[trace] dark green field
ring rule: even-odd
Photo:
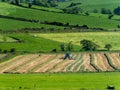
[[[109,73],[105,72],[107,73],[65,73],[49,74],[22,74],[18,75],[14,74],[13,75],[9,74],[1,74],[0,77],[0,89],[3,90],[20,90],[18,89],[27,90],[85,90],[105,90],[109,84],[115,86],[116,90],[119,90],[120,88],[120,76],[119,72],[113,72]]]
[[[31,20],[40,20],[38,21],[42,22],[46,21],[53,22],[55,21],[64,23],[64,24],[68,22],[71,25],[75,25],[77,24],[81,26],[85,24],[86,25],[90,28],[101,28],[109,30],[119,30],[119,28],[117,28],[117,25],[119,25],[119,19],[114,19],[114,17],[110,21],[107,17],[105,18],[104,19],[104,15],[102,16],[98,14],[95,14],[93,17],[93,14],[88,15],[90,16],[78,15],[80,14],[76,15],[72,14],[59,13],[56,11],[57,12],[45,11],[40,10],[25,8],[15,6],[5,3],[0,3],[0,9],[1,7],[0,14],[1,15],[3,15],[12,17],[23,18]],[[53,25],[54,26],[42,25],[37,23],[36,25],[34,22],[32,26],[31,25],[32,23],[25,23],[27,22],[21,24],[21,23],[17,21],[20,21],[18,20],[14,23],[18,22],[18,24],[17,26],[16,24],[16,28],[12,28],[14,27],[14,24],[10,23],[13,25],[7,25],[5,28],[5,26],[1,24],[0,29],[5,30],[14,30],[19,29],[36,27],[36,28],[40,27],[39,28],[43,27],[46,28],[53,28],[55,29],[59,27],[57,27]],[[2,24],[6,23],[6,19],[4,18],[0,19],[0,22],[4,23]],[[7,20],[9,21],[7,22],[13,22],[15,21]],[[4,22],[2,19],[5,19]],[[59,28],[60,29],[61,29],[60,25]],[[114,16],[116,17],[117,17],[119,16]],[[98,17],[100,16],[101,18]],[[38,8],[37,6],[36,8]],[[42,7],[41,9],[43,9]],[[25,26],[26,24],[26,28]]]

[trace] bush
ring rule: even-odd
[[[115,14],[120,15],[120,6],[116,8],[115,7],[114,12]]]
[[[2,49],[0,49],[0,54],[2,51]]]
[[[103,14],[112,14],[111,10],[103,8],[101,10],[102,15]]]
[[[15,52],[16,49],[15,48],[11,48],[10,51],[11,53]]]
[[[7,53],[9,51],[7,50],[3,50],[3,53]]]
[[[80,41],[80,42],[82,45],[82,49],[87,51],[91,50],[89,51],[93,51],[96,50],[99,46],[93,42],[89,40],[84,40],[86,39]]]

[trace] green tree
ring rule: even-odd
[[[61,51],[65,51],[65,45],[63,44],[60,45]]]
[[[84,40],[86,39],[82,40],[81,39],[80,44],[82,44],[82,49],[88,51],[90,50],[91,51],[97,50],[96,49],[100,46],[98,45],[93,42],[89,40]]]
[[[73,14],[79,14],[77,13],[82,12],[82,9],[78,7],[75,7],[71,8],[67,8],[63,9],[64,13]]]
[[[73,48],[72,41],[70,41],[67,46],[66,49],[67,51],[71,51]]]
[[[109,14],[108,17],[108,19],[112,19],[112,18],[114,15],[113,14]]]
[[[120,15],[120,6],[116,8],[115,7],[114,12],[115,14]]]
[[[103,14],[112,14],[111,10],[103,8],[101,10],[102,15]]]
[[[32,3],[28,3],[28,8],[31,8],[32,7]]]
[[[11,48],[10,51],[12,53],[14,53],[16,49],[15,48]]]
[[[112,47],[112,45],[111,44],[107,44],[106,43],[105,48],[107,48],[108,52]]]

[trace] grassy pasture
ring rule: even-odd
[[[24,41],[23,43],[16,42],[16,43],[7,42],[5,43],[0,43],[0,48],[3,50],[10,50],[12,48],[16,48],[17,51],[21,51],[36,52],[40,52],[38,51],[45,52],[49,52],[54,49],[54,48],[59,49],[60,42],[58,42],[51,40],[42,38],[36,37],[26,34],[10,34],[6,36],[11,36]]]
[[[17,41],[5,35],[0,34],[0,42],[14,42]]]
[[[50,74],[18,74],[1,74],[0,77],[0,85],[1,85],[0,89],[3,90],[17,90],[21,87],[22,90],[54,90],[80,90],[84,88],[86,90],[105,90],[108,84],[109,85],[114,85],[117,90],[119,90],[120,88],[120,76],[119,72],[113,72],[109,73],[66,73]]]
[[[120,42],[119,37],[120,39],[120,33],[118,32],[85,32],[83,33],[54,33],[40,34],[36,33],[26,34],[6,34],[4,38],[3,36],[5,35],[0,35],[1,39],[0,37],[1,42],[5,42],[4,43],[0,43],[0,48],[4,50],[10,50],[12,48],[16,48],[17,51],[25,51],[36,52],[41,51],[46,52],[50,52],[51,50],[57,48],[55,49],[60,50],[60,45],[61,43],[65,43],[66,45],[71,41],[72,41],[73,47],[73,51],[79,51],[81,47],[80,42],[80,40],[87,39],[92,41],[98,44],[100,47],[99,49],[105,50],[104,47],[104,45],[110,43],[112,45],[112,49],[110,50],[120,50]],[[23,43],[19,43],[19,42],[14,43],[15,40],[9,37],[14,37],[16,38],[24,41]],[[5,38],[6,42],[4,40]],[[7,41],[6,39],[7,37]]]
[[[106,0],[91,0],[93,1],[89,0],[70,0],[66,2],[62,2],[58,3],[58,8],[65,8],[65,7],[70,5],[73,1],[75,3],[79,2],[83,4],[79,5],[82,9],[89,12],[93,12],[94,9],[97,9],[100,13],[101,8],[111,9],[109,10],[113,11],[114,9],[114,8],[118,7],[120,2],[119,0],[108,0],[110,1]]]
[[[23,8],[11,5],[6,3],[6,6],[8,6],[7,8],[3,6],[2,11],[0,11],[0,14],[5,15],[11,16],[13,17],[17,17],[29,19],[33,19],[43,21],[50,21],[50,22],[54,21],[66,23],[69,22],[70,24],[77,25],[75,24],[83,25],[85,24],[89,26],[87,27],[98,28],[110,29],[117,29],[117,25],[119,24],[119,20],[110,20],[106,18],[101,18],[94,16],[86,16],[78,15],[68,14],[60,13],[50,12],[38,10],[31,9],[25,8]],[[2,4],[4,3],[0,3],[0,7]],[[13,7],[17,7],[18,8],[12,8]],[[46,27],[50,27],[48,26],[46,25]],[[9,9],[11,10],[6,10]],[[10,6],[11,8],[9,8]],[[1,22],[3,22],[2,20]],[[7,13],[9,14],[6,14]],[[14,21],[13,22],[14,24]]]
[[[46,11],[51,12],[62,12],[62,10],[55,8],[50,7],[46,7],[34,5],[32,5],[32,8],[35,9]],[[28,4],[26,4],[22,3],[22,6],[28,7]]]
[[[44,27],[46,29],[53,28],[57,29],[61,29],[64,27],[61,27],[49,25],[42,24],[36,23],[27,22],[15,20],[10,19],[6,19],[0,18],[0,29],[2,30],[9,31],[13,31],[17,30],[15,31],[20,30],[26,28],[39,28]]]
[[[94,42],[100,46],[100,49],[104,49],[105,44],[109,44],[109,42],[112,46],[112,50],[120,50],[120,42],[119,37],[120,39],[120,33],[118,32],[83,32],[81,33],[55,33],[51,34],[53,33],[47,34],[35,34],[33,35],[37,35],[37,36],[53,40],[65,43],[67,43],[71,41],[73,41],[71,42],[75,45],[79,45],[80,47],[80,41],[84,39],[86,39],[90,40]]]

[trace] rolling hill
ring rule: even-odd
[[[112,19],[108,19],[108,16],[101,15],[97,14],[91,14],[88,16],[77,14],[79,15],[71,14],[67,14],[60,12],[58,12],[58,9],[55,9],[53,13],[53,11],[46,11],[46,8],[42,8],[42,10],[39,8],[41,7],[33,6],[36,7],[31,9],[27,8],[15,6],[7,3],[0,3],[0,15],[10,17],[11,19],[16,18],[21,18],[19,19],[14,19],[16,24],[17,21],[19,23],[16,26],[16,28],[12,27],[13,28],[9,27],[13,25],[9,25],[5,27],[7,28],[3,28],[6,26],[0,26],[0,29],[4,30],[8,29],[6,30],[16,30],[17,26],[19,28],[17,29],[30,28],[39,28],[43,27],[48,28],[52,28],[57,29],[55,28],[62,29],[67,26],[50,25],[49,25],[45,23],[46,21],[49,22],[59,22],[64,24],[69,23],[71,25],[79,25],[81,26],[86,25],[90,28],[102,28],[108,30],[119,30],[119,28],[117,27],[119,24],[119,16],[117,16],[116,15],[114,20],[114,18]],[[0,18],[1,18],[1,23],[5,23],[2,20],[5,19],[4,21],[7,21],[5,20],[9,18],[1,17]],[[20,21],[20,19],[24,19],[27,21],[23,21],[21,26],[18,21]],[[12,22],[11,24],[15,22],[11,20],[8,20],[8,22]],[[35,20],[40,22],[34,23],[36,22],[31,22]],[[30,20],[32,21],[28,23],[27,20],[30,21]],[[44,23],[45,25],[42,24]],[[117,17],[117,20],[116,18]],[[28,25],[25,25],[26,24]]]

